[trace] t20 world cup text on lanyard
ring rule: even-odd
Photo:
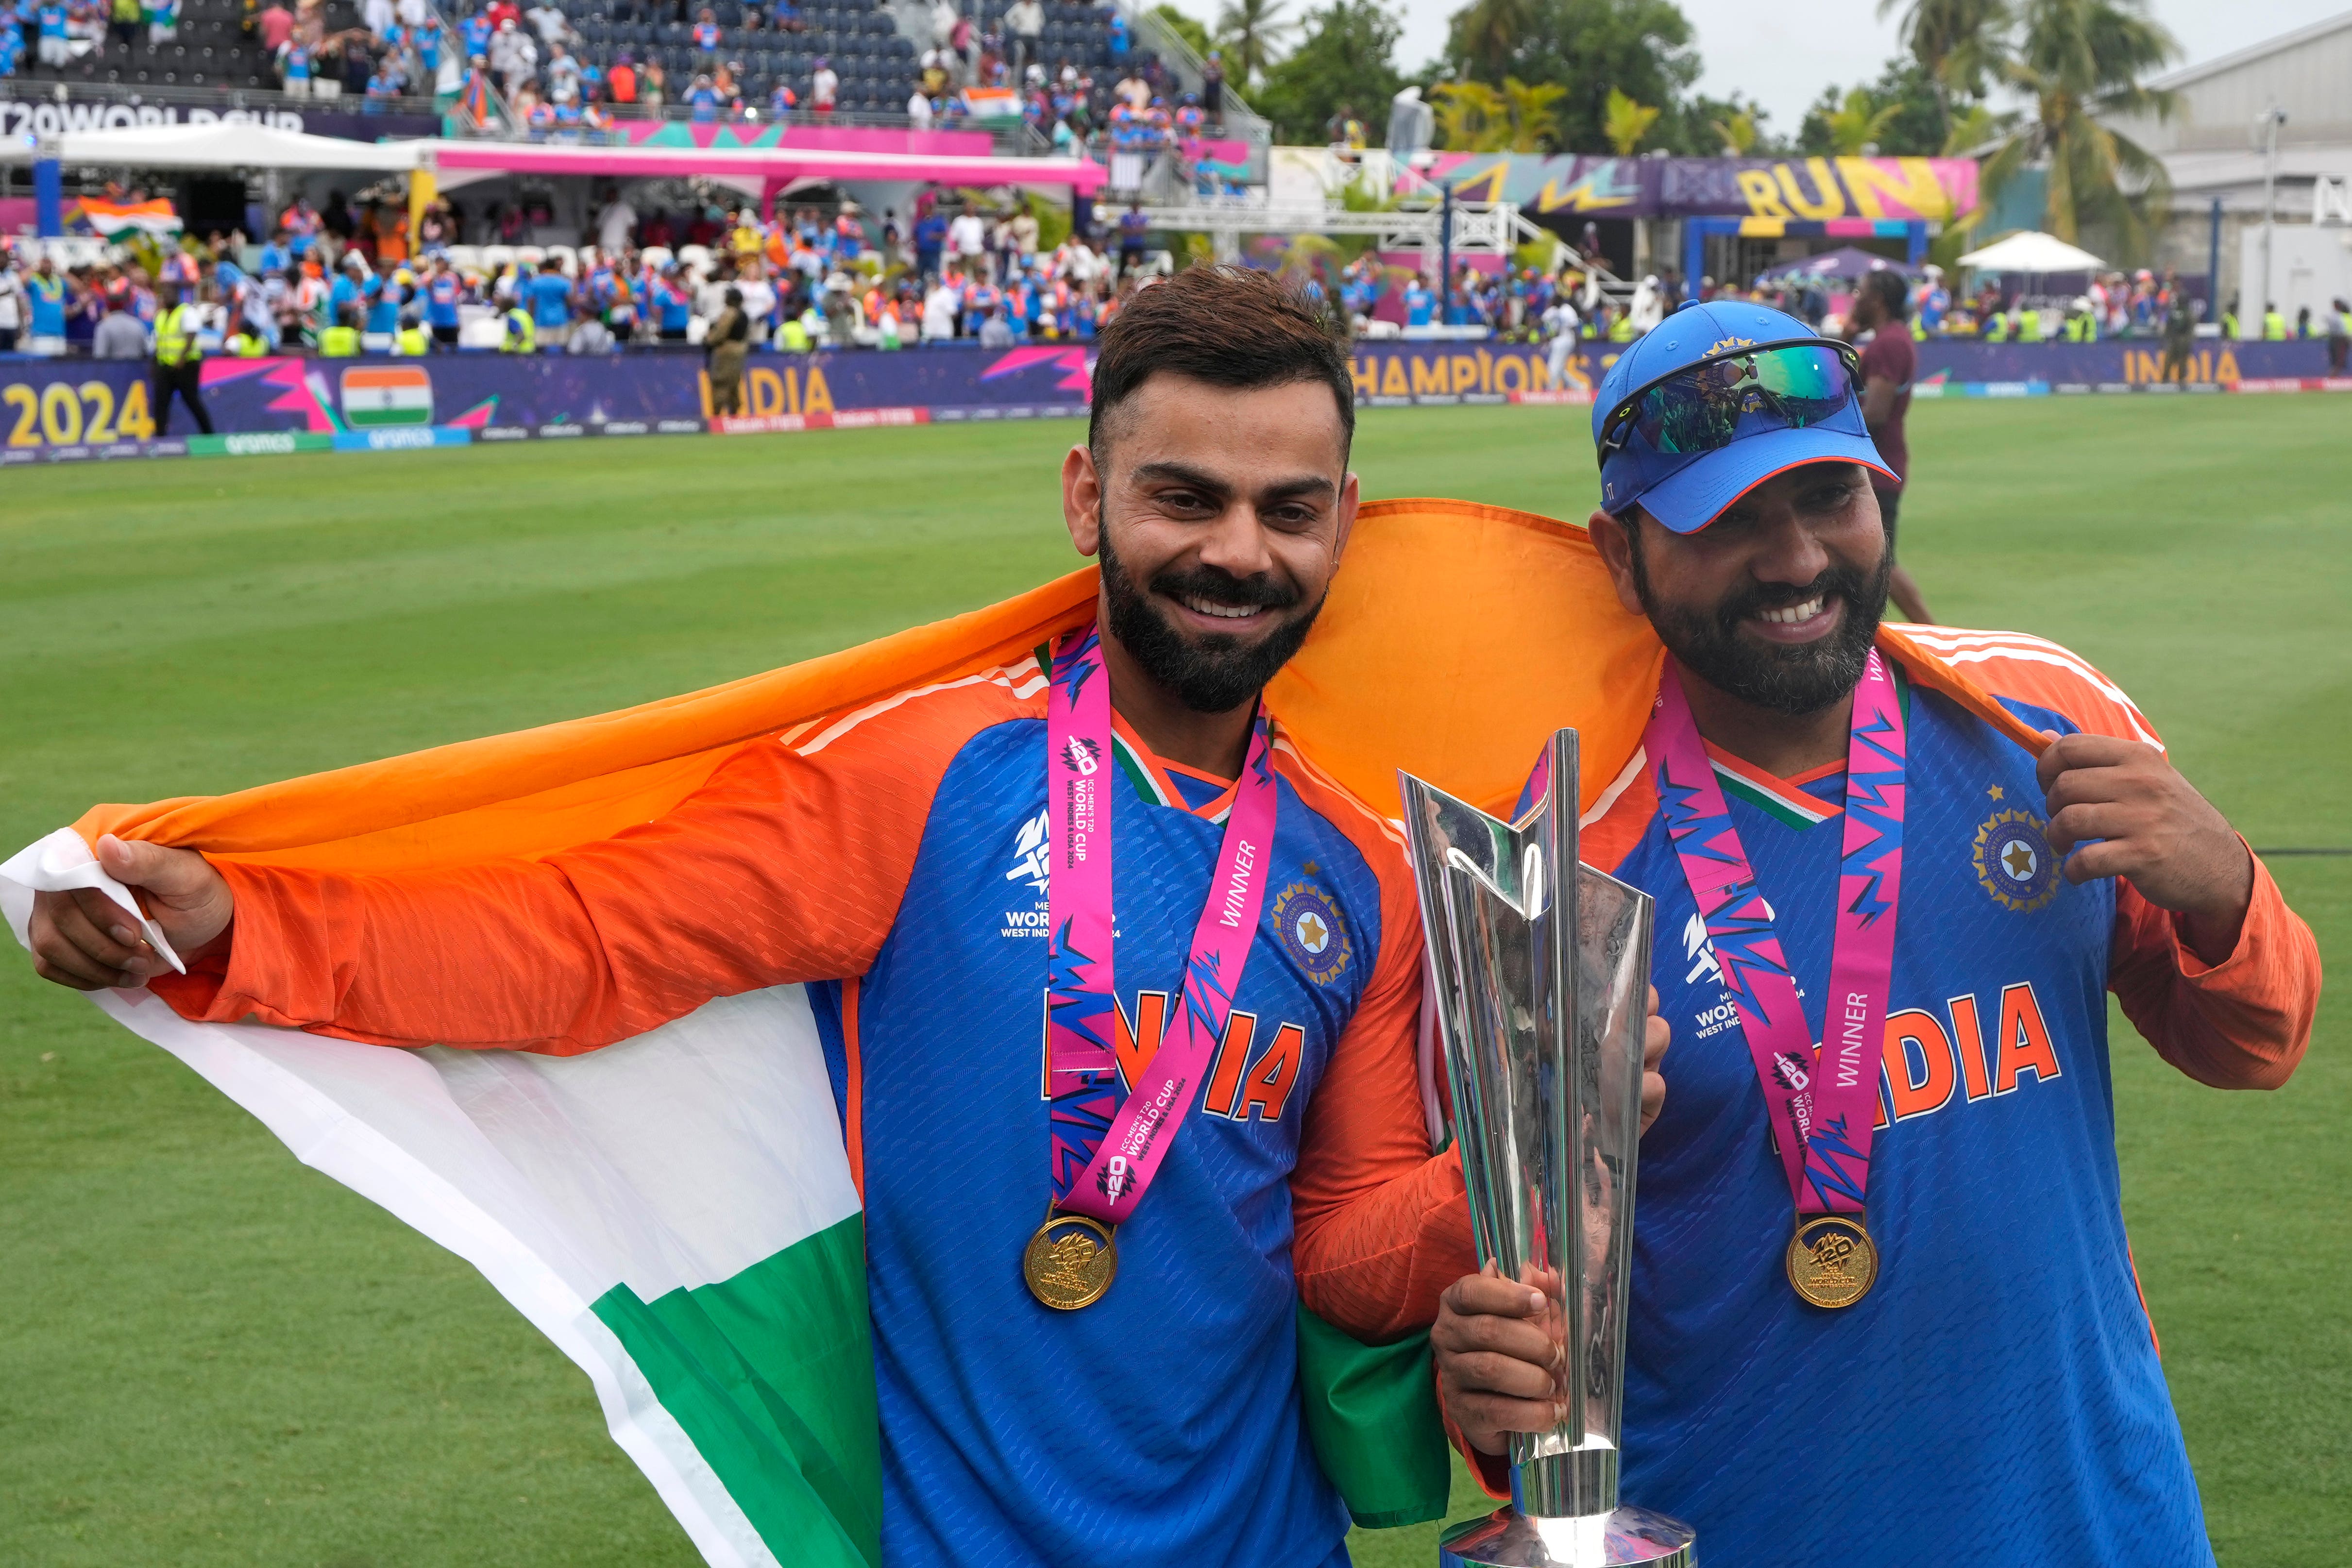
[[[1051,660],[1047,717],[1049,948],[1045,1010],[1052,1204],[1024,1252],[1024,1277],[1041,1303],[1065,1311],[1089,1305],[1108,1291],[1117,1270],[1116,1228],[1134,1213],[1190,1110],[1228,1021],[1258,924],[1276,815],[1271,725],[1257,713],[1209,889],[1186,961],[1181,1001],[1160,1046],[1121,1102],[1118,1090],[1111,804],[1116,789],[1108,680],[1096,628],[1066,637]]]
[[[1774,920],[1731,819],[1674,664],[1668,662],[1644,738],[1665,823],[1739,1020],[1774,1128],[1798,1222],[1785,1261],[1792,1285],[1806,1301],[1825,1308],[1848,1306],[1867,1291],[1878,1272],[1878,1254],[1864,1220],[1901,882],[1906,739],[1898,692],[1880,653],[1873,649],[1854,694],[1848,757],[1843,850],[1822,1043],[1817,1056]]]

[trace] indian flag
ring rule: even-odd
[[[963,89],[961,95],[967,114],[976,120],[1020,119],[1022,110],[1018,95],[1012,88],[974,86]]]
[[[148,989],[100,993],[92,1001],[126,1029],[173,1053],[267,1124],[299,1159],[351,1186],[466,1260],[588,1375],[609,1427],[711,1563],[856,1568],[877,1562],[882,1490],[860,1207],[804,988],[790,986],[719,999],[647,1033],[574,1058],[452,1049],[424,1040],[399,1049],[260,1025],[190,1024]],[[0,906],[22,943],[35,891],[100,886],[137,915],[89,848],[104,832],[241,858],[364,874],[551,853],[658,817],[692,791],[738,746],[1011,664],[1094,615],[1097,584],[1090,568],[995,606],[792,667],[615,714],[478,740],[217,797],[97,808],[0,865]],[[1448,500],[1367,505],[1322,620],[1268,696],[1292,740],[1346,786],[1393,814],[1399,767],[1493,810],[1507,810],[1540,744],[1559,724],[1580,728],[1587,809],[1634,756],[1664,655],[1644,621],[1623,612],[1580,528]],[[1946,670],[1938,689],[1973,695]],[[1889,632],[1906,661],[1927,658]]]
[[[347,423],[356,430],[398,425],[429,425],[432,422],[433,393],[429,372],[421,365],[355,366],[343,370],[341,379],[341,407]]]
[[[86,221],[94,234],[110,241],[124,241],[141,234],[163,240],[179,234],[184,226],[168,199],[159,198],[137,204],[111,202],[87,196],[79,204],[79,215]]]

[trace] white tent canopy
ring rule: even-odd
[[[2107,265],[2099,257],[2041,231],[2022,231],[1958,257],[1959,266],[1990,271],[2022,274],[2043,274],[2104,271]]]
[[[422,150],[436,144],[421,141],[368,142],[295,132],[250,123],[223,120],[212,123],[128,127],[67,133],[59,138],[58,157],[64,164],[160,169],[274,169],[289,171],[352,170],[403,172],[421,166]],[[0,162],[29,162],[37,155],[31,137],[0,138]]]

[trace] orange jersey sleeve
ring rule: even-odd
[[[893,924],[937,789],[949,764],[972,733],[994,722],[1043,713],[1043,695],[1015,696],[1008,672],[908,695],[777,737],[746,743],[671,812],[639,828],[540,859],[488,862],[411,874],[354,875],[221,861],[237,904],[227,955],[152,987],[176,1011],[196,1021],[258,1020],[372,1043],[511,1049],[572,1055],[646,1031],[716,998],[784,983],[856,977],[868,967]]]
[[[2223,1088],[2273,1088],[2287,1081],[2306,1050],[2322,982],[2321,963],[2313,932],[2288,906],[2270,873],[2256,856],[2251,904],[2236,946],[2221,964],[2208,966],[2181,943],[2179,918],[2149,904],[2127,881],[2119,881],[2108,983],[2130,1021],[2167,1061],[2202,1083]],[[2085,660],[2059,644],[2021,633],[1910,627],[1910,635],[1995,695],[2063,714],[2089,733],[2163,745],[2153,725],[2123,691]]]
[[[1381,892],[1382,949],[1361,1003],[1342,1033],[1310,1103],[1291,1184],[1295,1226],[1294,1262],[1302,1299],[1309,1309],[1359,1339],[1375,1343],[1397,1338],[1433,1322],[1444,1286],[1475,1267],[1458,1156],[1431,1155],[1419,1058],[1423,988],[1423,946],[1417,897],[1397,831],[1321,775],[1292,775],[1302,795],[1354,840],[1379,877]]]
[[[2130,1022],[2167,1061],[2198,1082],[2221,1089],[2272,1089],[2287,1082],[2307,1049],[2323,978],[2316,940],[2307,925],[2289,908],[2267,867],[2255,856],[2250,906],[2234,949],[2221,964],[2208,966],[2181,939],[2181,917],[2156,907],[2126,882],[2118,887],[2116,923],[2108,984]]]

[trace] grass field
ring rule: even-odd
[[[11,471],[0,479],[0,854],[75,817],[89,801],[208,792],[652,698],[778,664],[1009,594],[1069,566],[1053,473],[1076,424],[1054,423]],[[0,1563],[670,1565],[694,1554],[604,1427],[586,1382],[462,1264],[294,1160],[257,1125],[159,1051],[115,1030],[0,945],[0,1262],[15,1308],[0,1318]],[[1906,507],[1905,556],[1947,621],[2046,633],[2085,653],[2142,702],[2186,768],[2259,846],[2352,847],[2352,530],[2343,514],[2349,398],[2315,397],[1922,404],[1912,422],[1919,484]],[[2222,1564],[2340,1563],[2352,1510],[2351,1017],[2337,994],[2298,1079],[2276,1095],[2220,1095],[2176,1076],[2116,1020],[2116,1078],[2127,1219]],[[1367,495],[1444,494],[1580,516],[1595,491],[1580,410],[1463,409],[1371,413],[1358,441]],[[2333,957],[2352,939],[2352,859],[2278,857],[2273,869]],[[1432,1563],[1433,1528],[1357,1538],[1360,1563]]]

